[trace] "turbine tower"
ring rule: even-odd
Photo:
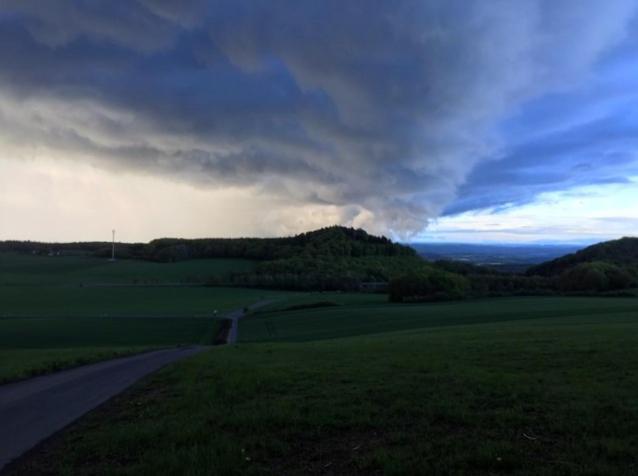
[[[110,262],[111,261],[115,261],[115,229],[113,229],[112,232],[112,254]]]

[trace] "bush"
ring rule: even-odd
[[[392,279],[389,284],[389,300],[392,302],[411,302],[461,299],[466,296],[469,288],[469,282],[465,277],[444,271],[432,269],[428,270],[414,271]]]
[[[543,295],[555,293],[556,289],[555,279],[538,276],[531,276],[531,277],[513,274],[494,274],[490,275],[474,275],[468,276],[471,286],[471,293],[473,297],[498,296],[523,295]]]
[[[571,292],[589,292],[593,291],[598,292],[626,289],[631,287],[635,284],[633,276],[626,270],[610,263],[600,262],[591,262],[587,263],[582,263],[565,271],[560,275],[559,282],[559,286],[562,291]]]

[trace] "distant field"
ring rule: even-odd
[[[36,349],[98,347],[166,346],[182,344],[198,344],[211,343],[218,319],[188,318],[181,318],[18,318],[0,319],[0,349]]]
[[[368,305],[375,305],[387,303],[388,299],[387,294],[361,293],[333,292],[306,292],[302,293],[290,293],[283,299],[278,300],[268,305],[259,308],[257,312],[260,315],[266,312],[288,310],[294,307],[304,307],[309,310],[314,306],[324,306],[332,304],[337,306]]]
[[[597,319],[614,316],[624,316],[628,319],[638,318],[638,300],[631,298],[537,297],[488,299],[472,301],[423,304],[390,304],[377,301],[375,295],[361,295],[361,302],[348,305],[256,314],[240,322],[240,340],[244,342],[271,341],[309,341],[441,326],[550,318]]]
[[[211,277],[252,269],[254,262],[246,260],[196,260],[173,263],[158,263],[135,260],[120,260],[112,263],[103,258],[64,256],[37,256],[7,253],[0,253],[0,316],[92,317],[117,316],[211,316],[214,310],[221,312],[246,305],[264,298],[272,299],[285,294],[273,292],[246,289],[180,286],[179,284],[200,283]]]
[[[187,344],[212,344],[220,324],[220,320],[212,319],[180,317],[182,318],[10,318],[0,319],[0,383],[84,363],[147,349]]]
[[[221,321],[211,318],[215,309],[219,317],[229,310],[248,305],[264,299],[277,299],[287,297],[287,293],[234,288],[182,287],[91,287],[21,286],[0,286],[0,382],[11,380],[117,355],[143,349],[172,346],[182,344],[212,344]]]
[[[0,382],[11,380],[144,349],[194,343],[211,343],[219,325],[219,321],[208,319],[217,311],[218,317],[230,310],[248,305],[264,299],[276,300],[293,294],[250,289],[184,286],[179,284],[199,283],[215,276],[252,269],[254,263],[247,260],[198,260],[164,264],[132,260],[122,260],[112,263],[107,260],[88,257],[59,256],[51,257],[0,253]]]
[[[240,259],[214,259],[185,261],[174,263],[160,263],[137,260],[120,260],[113,262],[103,258],[64,256],[37,256],[9,253],[0,253],[0,285],[66,285],[127,284],[194,283],[204,282],[211,277],[222,277],[228,273],[249,271],[254,268],[256,262]]]
[[[193,468],[190,474],[345,474],[362,475],[449,474],[470,476],[504,474],[533,476],[638,474],[638,314],[632,300],[598,299],[506,299],[489,301],[411,306],[361,306],[353,310],[330,308],[300,313],[284,312],[270,317],[283,337],[305,343],[269,342],[214,349],[161,371],[78,423],[12,474],[183,474],[185,468]],[[243,323],[240,335],[266,338],[258,328],[264,316]],[[344,339],[310,341],[333,335],[376,333]],[[399,327],[406,329],[398,332],[375,333]]]
[[[46,286],[0,286],[0,317],[5,316],[87,317],[118,316],[188,316],[211,317],[215,309],[221,313],[236,308],[244,306],[263,299],[276,299],[287,295],[287,293],[252,289],[205,287],[185,287],[181,286],[169,287],[68,287]]]

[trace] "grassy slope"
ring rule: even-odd
[[[268,341],[303,341],[334,338],[436,326],[483,323],[487,322],[565,317],[607,316],[622,313],[633,313],[638,315],[638,300],[627,298],[584,298],[568,297],[549,298],[541,297],[488,299],[472,301],[439,303],[426,305],[384,304],[375,301],[372,294],[369,302],[356,305],[266,313],[260,313],[241,321],[239,336],[243,342]]]
[[[118,355],[154,348],[186,344],[212,344],[220,324],[220,320],[199,318],[47,318],[11,318],[0,320],[0,383],[49,372]]]
[[[134,354],[152,348],[142,346],[116,347],[78,347],[66,349],[62,348],[30,349],[0,349],[0,384],[16,381],[81,365],[97,362],[102,360]]]
[[[212,330],[218,320],[201,318],[80,318],[48,318],[22,319],[0,319],[0,349],[30,349],[88,347],[165,346],[194,343],[205,343],[212,341]]]
[[[210,316],[216,308],[220,313],[267,298],[276,299],[285,294],[242,289],[168,287],[164,288],[84,288],[23,286],[17,287],[0,287],[0,382],[12,380],[114,355],[135,350],[193,343],[212,343],[220,322],[213,319],[191,316]]]
[[[234,348],[218,348],[160,372],[108,406],[84,419],[15,472],[75,474],[476,474],[635,474],[638,468],[635,448],[638,442],[638,315],[635,310],[622,312],[614,300],[567,301],[560,303],[561,315],[505,321],[499,317],[518,309],[527,312],[531,301],[520,299],[484,303],[494,313],[494,322],[487,322],[482,314],[472,326],[468,314],[472,302],[447,305],[448,326],[436,326],[429,320],[425,329],[314,342],[245,344]],[[422,317],[443,311],[444,305],[419,305]],[[386,329],[399,315],[398,308],[386,307]],[[619,312],[603,313],[604,305]]]
[[[291,293],[283,298],[259,308],[255,314],[257,317],[262,316],[266,313],[277,311],[284,311],[288,312],[291,306],[308,306],[305,310],[312,308],[313,305],[320,305],[323,303],[332,303],[338,306],[342,306],[346,305],[351,306],[356,305],[383,304],[387,303],[388,299],[386,294],[361,293],[337,292],[303,292],[299,293]]]
[[[240,259],[215,259],[186,261],[174,263],[159,263],[136,260],[121,260],[113,263],[101,258],[64,256],[59,257],[36,256],[8,253],[0,253],[0,285],[47,285],[130,284],[151,283],[149,284],[202,282],[212,276],[222,276],[230,272],[248,271],[254,268],[256,262]]]
[[[288,293],[251,289],[195,287],[95,287],[5,286],[0,288],[0,316],[44,316],[48,317],[63,316],[91,317],[98,316],[211,316],[216,308],[220,313],[264,299],[276,299]]]
[[[220,313],[267,298],[274,299],[287,294],[256,290],[173,286],[165,287],[119,286],[125,284],[144,283],[180,283],[196,281],[210,276],[249,269],[255,263],[244,260],[202,260],[169,264],[162,264],[130,260],[111,263],[106,260],[83,257],[45,257],[2,253],[0,257],[0,382],[6,381],[146,348],[192,343],[210,343],[219,323],[208,319],[183,319],[194,316],[211,316],[215,309]],[[168,316],[181,319],[140,319],[136,317],[163,317]],[[92,286],[96,284],[114,284],[118,286]]]
[[[286,294],[255,290],[173,286],[161,287],[134,286],[140,283],[186,283],[210,276],[218,276],[233,271],[242,271],[255,266],[253,262],[245,260],[198,260],[167,264],[130,260],[123,260],[111,264],[108,260],[85,257],[47,257],[1,253],[0,258],[0,316],[102,316],[106,315],[131,316],[176,316],[211,315],[214,308],[221,312],[260,300],[264,297],[275,298]]]

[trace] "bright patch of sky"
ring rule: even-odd
[[[633,177],[626,183],[577,187],[569,191],[543,193],[532,202],[519,206],[507,206],[470,211],[456,215],[443,217],[434,221],[425,233],[421,234],[416,241],[464,242],[473,243],[563,243],[586,244],[627,236],[638,236],[638,177]]]

